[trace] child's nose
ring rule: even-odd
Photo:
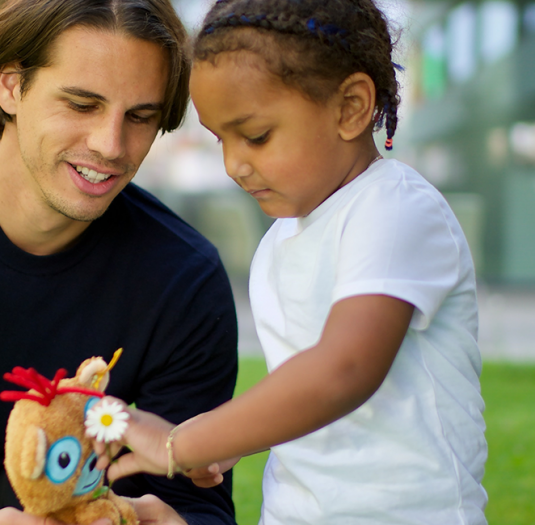
[[[251,164],[241,157],[240,155],[227,150],[228,151],[224,151],[224,159],[226,171],[229,176],[230,177],[235,180],[241,178],[249,176],[253,174],[254,170]]]

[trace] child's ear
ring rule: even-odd
[[[0,106],[7,114],[12,115],[16,114],[17,101],[20,97],[20,75],[16,67],[12,65],[5,65],[0,72]]]
[[[339,122],[338,127],[340,137],[346,141],[350,141],[358,137],[369,128],[375,109],[376,94],[375,85],[370,76],[365,73],[359,72],[348,76],[341,85],[339,91]]]

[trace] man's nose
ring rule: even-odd
[[[87,144],[90,150],[95,152],[107,160],[114,160],[122,158],[126,154],[125,140],[124,115],[120,114],[108,114],[98,121],[91,130],[87,140]]]

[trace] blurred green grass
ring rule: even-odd
[[[260,517],[260,510],[262,501],[261,484],[264,466],[268,456],[268,451],[243,458],[234,468],[233,489],[233,497],[236,508],[236,517],[238,525],[257,525]],[[242,357],[240,361],[235,396],[250,388],[266,375],[267,371],[264,359],[260,357]]]
[[[535,365],[529,364],[484,363],[481,380],[483,397],[486,403],[485,419],[487,424],[486,434],[489,447],[489,456],[483,483],[489,495],[489,502],[486,513],[489,525],[535,525]]]
[[[489,456],[483,483],[489,495],[489,503],[486,513],[489,525],[535,525],[535,365],[485,362],[481,379],[482,391],[486,404],[485,418],[487,425],[486,434],[489,446]],[[238,525],[257,525],[260,514],[261,500],[261,481],[267,452],[242,459],[235,467],[234,482],[234,498],[236,507]],[[264,361],[261,357],[242,357],[240,363],[236,395],[255,385],[267,373]]]

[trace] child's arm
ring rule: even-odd
[[[286,362],[247,392],[197,419],[189,421],[176,432],[173,442],[174,459],[183,470],[200,467],[230,458],[251,454],[302,436],[329,424],[354,410],[371,397],[381,384],[391,366],[408,328],[414,308],[411,304],[388,296],[368,295],[344,299],[333,306],[320,341],[317,345],[298,354]],[[159,474],[167,473],[167,452],[165,446],[171,425],[154,421],[154,416],[139,411],[132,413],[132,419],[124,440],[135,452],[121,457],[107,472],[111,480],[143,470]]]

